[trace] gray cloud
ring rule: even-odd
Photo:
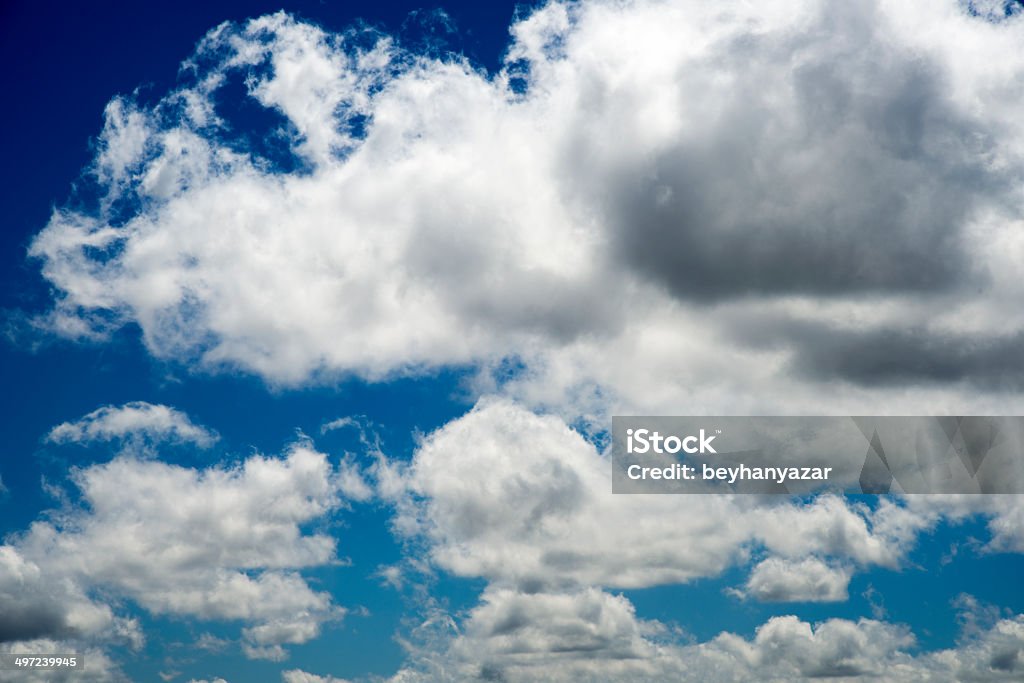
[[[733,336],[739,343],[787,350],[791,367],[805,377],[817,380],[843,380],[868,387],[903,386],[915,384],[963,382],[987,390],[1016,392],[1024,386],[1024,331],[994,336],[930,330],[922,326],[899,326],[889,323],[859,328],[813,320],[749,318],[733,325]]]
[[[974,209],[1008,187],[1010,179],[989,170],[996,135],[990,123],[973,116],[954,97],[941,53],[927,54],[900,43],[873,3],[814,5],[799,33],[765,33],[760,25],[728,31],[667,85],[681,121],[676,139],[596,179],[593,199],[608,207],[616,246],[629,267],[665,285],[676,296],[702,302],[735,296],[798,293],[829,296],[855,293],[945,290],[979,278],[963,234]],[[571,176],[588,178],[586,170]]]
[[[14,600],[15,596],[3,594],[4,603],[0,605],[0,643],[27,640],[45,637],[59,637],[67,634],[64,616],[56,606],[41,604],[19,604]]]
[[[861,332],[850,332],[820,327],[796,341],[793,354],[796,367],[807,374],[817,377],[839,378],[865,385],[906,384],[924,382],[967,382],[988,389],[1019,391],[1024,385],[1024,334],[1017,333],[1001,338],[975,338],[967,335],[935,334],[918,329],[884,329]]]

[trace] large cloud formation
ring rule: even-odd
[[[437,431],[418,449],[408,473],[411,501],[401,509],[395,525],[402,533],[423,536],[430,542],[435,563],[458,575],[480,576],[528,590],[563,586],[596,585],[632,588],[682,582],[717,574],[744,555],[744,549],[755,544],[786,558],[829,556],[865,565],[898,566],[918,530],[932,522],[886,502],[872,513],[833,497],[821,497],[807,505],[769,505],[745,496],[611,495],[611,471],[605,458],[555,416],[539,416],[506,401],[486,401],[468,414]]]
[[[835,411],[872,404],[889,387],[895,409],[924,401],[990,406],[989,393],[1018,388],[1020,323],[1011,302],[1018,296],[1024,131],[1019,115],[1023,20],[1018,15],[997,19],[959,3],[834,3],[811,0],[800,3],[599,2],[545,5],[513,25],[504,70],[488,76],[458,58],[414,55],[377,33],[331,34],[282,14],[216,28],[187,63],[185,84],[150,107],[122,97],[111,102],[92,175],[100,192],[93,211],[59,209],[31,246],[58,297],[48,325],[69,336],[97,336],[136,322],[153,354],[212,369],[234,367],[289,384],[353,373],[374,379],[440,364],[524,360],[533,373],[521,396],[565,403],[590,386],[629,405],[686,401],[689,386],[706,386],[706,406],[726,405],[738,382],[794,410],[814,403],[820,382],[844,382]],[[240,81],[263,118],[235,122],[222,104],[221,90]],[[660,378],[659,400],[623,376]],[[744,306],[773,322],[753,330]],[[894,362],[879,349],[894,343],[905,362]]]
[[[958,649],[913,656],[914,636],[906,627],[872,619],[832,619],[813,626],[793,616],[777,617],[760,626],[752,642],[729,632],[701,645],[688,644],[665,624],[640,618],[627,598],[608,589],[644,588],[718,576],[728,567],[768,554],[751,568],[746,584],[729,590],[739,598],[770,602],[831,602],[845,600],[852,572],[877,566],[900,569],[921,532],[933,528],[943,516],[956,520],[979,512],[990,518],[991,550],[1003,548],[1003,530],[1013,527],[1022,507],[1018,496],[919,496],[903,502],[883,500],[873,509],[828,495],[803,504],[783,499],[770,504],[747,496],[613,495],[607,459],[556,416],[539,416],[511,402],[491,399],[425,438],[404,473],[408,492],[397,502],[396,531],[425,551],[433,566],[460,576],[486,580],[480,603],[462,618],[429,614],[428,621],[452,627],[430,630],[397,680],[624,680],[791,680],[887,676],[887,680],[1005,680],[1024,672],[1024,635],[1019,617],[1000,620],[973,634]]]

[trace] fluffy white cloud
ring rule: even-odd
[[[766,680],[786,680],[893,675],[908,658],[901,652],[913,644],[913,637],[904,629],[873,620],[861,619],[858,623],[834,618],[813,626],[792,616],[773,618],[758,628],[754,640],[748,641],[731,634],[721,634],[705,648],[717,655],[724,655],[749,673],[764,672]]]
[[[449,627],[424,650],[414,650],[413,664],[392,677],[395,683],[419,681],[455,681],[476,678],[512,681],[699,681],[712,683],[753,680],[774,682],[831,679],[850,681],[880,679],[902,683],[1016,680],[1024,669],[1024,617],[1002,619],[962,640],[956,648],[916,653],[916,640],[906,627],[870,619],[830,619],[814,624],[789,615],[773,617],[758,627],[751,639],[727,631],[706,642],[692,645],[658,622],[638,620],[629,601],[594,589],[574,594],[526,594],[502,590],[485,592],[481,605],[471,611],[463,623]]]
[[[304,531],[304,526],[328,515],[342,504],[342,484],[325,456],[300,443],[279,458],[253,455],[237,465],[194,469],[126,455],[73,471],[72,478],[81,500],[72,507],[37,523],[0,550],[0,637],[18,642],[35,637],[119,637],[139,646],[141,638],[136,622],[115,616],[110,607],[92,597],[98,591],[128,598],[152,613],[242,622],[244,649],[249,656],[282,660],[286,655],[283,645],[305,642],[317,636],[324,621],[341,617],[346,611],[333,603],[329,594],[314,590],[299,573],[303,568],[336,562],[336,539],[328,534]]]
[[[174,408],[137,401],[118,406],[104,406],[72,422],[65,422],[53,428],[47,436],[47,440],[56,443],[83,443],[140,437],[156,441],[165,441],[193,444],[200,447],[208,447],[218,439],[217,435],[203,427],[195,424],[184,414]]]
[[[988,518],[992,536],[987,547],[994,551],[1017,549],[1014,521],[1020,516],[1022,496],[923,496],[881,500],[871,507],[827,494],[805,503],[740,496],[612,495],[609,460],[558,417],[538,415],[507,399],[485,398],[469,413],[426,436],[401,476],[409,494],[398,502],[394,527],[401,536],[425,540],[433,563],[458,574],[521,587],[590,586],[633,588],[684,582],[718,573],[733,563],[745,561],[751,549],[764,548],[773,556],[757,565],[747,587],[753,597],[798,600],[796,586],[807,589],[804,600],[842,599],[854,567],[898,567],[921,533],[945,518],[953,521],[980,514]]]
[[[331,676],[321,676],[313,674],[297,669],[282,672],[282,677],[283,683],[349,683],[344,679],[338,678]]]
[[[637,624],[632,606],[627,600],[590,588],[576,593],[562,594],[525,594],[507,590],[486,591],[481,598],[482,604],[470,613],[467,637],[475,639],[488,640],[496,651],[508,654],[526,654],[542,651],[597,651],[618,658],[631,658],[645,655],[647,648]],[[582,629],[580,621],[589,622]]]
[[[847,591],[850,578],[850,570],[840,567],[834,567],[815,558],[807,558],[796,562],[773,558],[768,558],[757,564],[753,569],[744,588],[740,595],[767,602],[831,602],[847,600],[848,595]]]
[[[937,411],[1013,412],[1020,399],[996,390],[1021,386],[1018,265],[1024,137],[1015,86],[1024,71],[1020,16],[998,22],[970,15],[962,2],[754,3],[646,2],[547,4],[513,24],[505,69],[490,77],[461,62],[410,55],[385,36],[333,35],[280,14],[212,30],[188,63],[194,80],[149,110],[120,99],[110,105],[95,168],[107,196],[98,213],[58,210],[30,248],[60,295],[50,323],[66,335],[94,335],[134,320],[153,354],[212,369],[237,366],[274,382],[297,383],[353,372],[373,378],[441,364],[522,359],[528,369],[507,389],[527,401],[562,406],[574,415],[607,414],[617,408],[767,412],[821,410],[821,381],[841,380],[843,391],[829,391],[829,411],[852,414],[884,403],[897,413],[927,404]],[[245,81],[252,100],[280,117],[284,151],[275,155],[238,132],[215,104],[224,84]]]
[[[994,550],[1008,552],[1024,553],[1024,496],[998,496],[995,501],[991,501],[994,514],[988,526],[994,535],[989,546]]]
[[[701,657],[712,663],[731,668],[732,680],[818,680],[824,677],[852,680],[881,677],[891,681],[1004,681],[1017,679],[1024,670],[1024,616],[1000,620],[984,631],[964,640],[955,648],[910,655],[915,640],[906,628],[869,619],[854,621],[832,619],[813,625],[790,616],[772,618],[758,629],[752,641],[724,633],[698,648]]]
[[[418,667],[405,671],[395,680],[415,680],[418,671],[431,680],[459,680],[476,675],[505,676],[507,680],[800,680],[831,676],[892,676],[892,680],[959,680],[966,674],[999,681],[1001,674],[988,663],[1003,631],[1015,632],[1012,620],[958,649],[914,657],[908,654],[914,640],[904,627],[871,620],[829,620],[815,626],[790,617],[774,619],[762,626],[752,642],[730,633],[699,646],[682,645],[666,626],[637,618],[629,601],[604,590],[678,583],[718,574],[731,565],[746,563],[752,550],[767,549],[772,555],[753,566],[745,585],[733,592],[760,601],[823,602],[845,600],[851,575],[858,568],[880,566],[898,569],[920,533],[946,518],[955,520],[971,514],[988,515],[994,544],[1016,497],[1007,497],[1007,510],[980,504],[977,496],[918,496],[905,501],[883,500],[872,508],[829,495],[804,503],[781,500],[768,503],[750,496],[612,495],[610,463],[557,416],[539,416],[506,400],[489,399],[424,439],[403,476],[410,495],[398,502],[395,530],[424,547],[432,564],[457,575],[487,580],[480,604],[460,623],[434,614],[426,651],[447,653],[443,658],[417,652]],[[1015,666],[1012,637],[1002,658]]]
[[[927,521],[890,502],[873,512],[828,495],[802,505],[783,500],[771,505],[745,496],[612,495],[610,463],[579,435],[554,416],[540,416],[505,400],[485,400],[469,413],[427,437],[415,455],[406,477],[412,497],[400,506],[395,528],[403,534],[427,539],[433,561],[450,572],[524,587],[582,585],[639,587],[682,582],[716,574],[745,557],[750,547],[760,545],[780,556],[797,560],[811,556],[832,556],[864,565],[897,566]],[[899,524],[888,521],[905,515],[912,519]]]

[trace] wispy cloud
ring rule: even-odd
[[[46,437],[48,441],[55,443],[85,443],[140,438],[155,442],[188,443],[207,449],[219,439],[214,432],[193,423],[187,415],[171,407],[138,401],[118,406],[105,406],[91,412],[77,420],[63,423],[53,428]]]

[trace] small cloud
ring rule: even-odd
[[[225,650],[230,643],[229,640],[217,637],[210,633],[202,633],[195,643],[195,647],[208,652],[219,652]]]
[[[219,438],[217,434],[192,422],[186,414],[168,406],[137,401],[118,406],[105,406],[95,410],[75,421],[63,423],[53,428],[46,437],[47,442],[62,444],[69,443],[86,444],[95,442],[134,439],[140,438],[152,442],[160,441],[183,444],[188,443],[204,448],[212,446]]]
[[[243,651],[248,658],[256,660],[264,660],[278,662],[286,660],[288,656],[288,652],[280,645],[276,644],[270,645],[252,645],[248,643],[243,643]]]
[[[865,590],[861,595],[868,603],[871,610],[872,618],[879,620],[886,618],[888,614],[884,604],[884,600],[882,595],[873,585],[869,584]]]
[[[338,485],[341,492],[348,498],[355,501],[364,502],[372,498],[374,494],[373,490],[364,478],[358,466],[350,459],[345,459],[339,464]]]
[[[380,579],[382,585],[389,586],[397,590],[401,590],[405,584],[405,578],[404,573],[401,567],[397,565],[381,565],[378,569],[374,576]]]
[[[342,417],[330,421],[322,425],[319,432],[323,435],[329,432],[347,427],[361,427],[358,421],[351,417]]]
[[[337,678],[332,676],[320,676],[297,669],[282,672],[282,679],[284,683],[349,683],[346,679]]]
[[[831,566],[814,557],[796,561],[772,557],[763,561],[754,568],[744,588],[734,594],[764,602],[834,602],[846,600],[848,596],[848,588],[851,572],[847,568]]]

